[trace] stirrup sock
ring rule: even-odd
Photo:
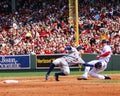
[[[65,76],[66,74],[62,72],[58,72],[60,73],[54,73],[57,75]]]
[[[48,76],[53,69],[54,69],[55,65],[52,63],[51,63],[49,68],[47,72],[47,74]]]

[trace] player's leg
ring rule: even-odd
[[[86,66],[84,72],[84,74],[76,79],[81,80],[87,80],[88,76],[88,71],[89,73],[90,67],[88,66]]]
[[[80,77],[76,78],[79,80],[87,80],[88,74],[89,71],[92,66],[93,68],[93,65],[86,63],[82,65],[86,66],[85,67],[84,74]]]
[[[58,59],[55,60],[51,63],[49,68],[46,74],[45,79],[48,80],[48,78],[51,72],[54,68],[56,66],[60,64],[60,60]]]
[[[44,79],[48,80],[48,78],[52,70],[54,69],[55,65],[54,63],[51,63],[49,68],[46,74],[46,78]]]
[[[90,76],[100,79],[104,79],[104,76],[99,74],[98,73],[102,71],[102,70],[94,68],[93,67],[89,73]]]
[[[64,66],[64,64],[61,68],[61,72],[56,72],[55,75],[55,80],[58,81],[59,81],[59,76],[65,76],[69,74],[70,74],[70,70],[68,65]],[[64,63],[65,63],[65,62],[64,61]],[[66,63],[67,65],[67,62]]]
[[[108,76],[100,75],[99,73],[104,71],[106,68],[106,66],[103,66],[99,69],[98,69],[94,67],[93,67],[89,73],[90,76],[100,79],[104,80],[105,79],[112,79]]]
[[[87,80],[89,71],[90,71],[91,67],[93,67],[93,65],[97,62],[99,61],[97,60],[93,60],[89,62],[87,62],[84,64],[82,64],[86,67],[85,68],[84,72],[82,76],[77,78],[77,80]]]
[[[63,76],[67,75],[63,72],[56,72],[55,75],[55,80],[58,81],[59,81],[59,76]]]

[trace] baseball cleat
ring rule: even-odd
[[[46,80],[48,80],[48,76],[50,75],[46,74],[45,79]]]
[[[55,80],[58,81],[60,80],[58,79],[59,77],[57,73],[55,73]]]
[[[112,79],[108,76],[104,76],[105,78],[106,79],[110,79],[108,80]]]
[[[78,77],[77,80],[87,80],[87,78],[83,77]]]

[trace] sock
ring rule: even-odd
[[[55,75],[58,75],[65,76],[65,73],[61,72],[57,72],[59,73],[55,73]]]
[[[51,63],[46,75],[49,75],[52,70],[54,69],[55,65],[52,63]]]
[[[57,72],[59,73],[55,73],[55,80],[58,81],[59,81],[59,75],[65,76],[65,73],[61,72]]]

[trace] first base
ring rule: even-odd
[[[3,83],[18,83],[18,80],[4,80]]]

